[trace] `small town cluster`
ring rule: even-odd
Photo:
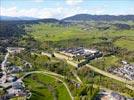
[[[121,77],[123,77],[129,80],[134,80],[134,64],[129,64],[128,62],[124,61],[122,61],[122,66],[117,68],[112,68],[112,66],[109,70],[109,72],[116,74]]]
[[[98,97],[97,95],[96,100],[100,100],[101,97],[101,100],[132,100],[134,99],[128,98],[126,97],[114,92],[109,92],[102,90],[98,93]]]
[[[5,96],[4,94],[1,98],[0,96],[0,100],[6,100],[16,97],[21,97],[30,98],[31,96],[31,92],[25,88],[25,84],[23,82],[21,78],[20,77],[19,79],[17,74],[24,71],[25,69],[25,65],[30,64],[26,62],[25,63],[23,67],[22,66],[18,66],[12,65],[14,66],[9,66],[10,62],[8,62],[8,58],[10,54],[20,53],[23,49],[24,51],[24,48],[14,48],[10,47],[6,49],[8,50],[6,51],[8,51],[3,61],[0,66],[1,66],[0,79],[0,86],[4,88],[0,88],[1,89],[5,89],[6,91]]]
[[[24,50],[25,50],[24,48],[12,47],[8,47],[7,50],[8,51],[2,63],[1,64],[0,82],[0,86],[3,87],[4,87],[5,90],[6,88],[6,92],[4,96],[0,97],[0,100],[6,100],[11,98],[18,97],[18,96],[22,97],[22,96],[28,99],[31,97],[32,93],[27,89],[26,88],[24,82],[23,82],[21,77],[19,78],[18,79],[17,73],[24,72],[26,68],[30,68],[29,69],[33,66],[30,63],[24,60],[23,59],[24,66],[18,66],[12,65],[14,66],[9,66],[8,58],[10,54],[14,54],[19,53]],[[84,65],[85,65],[90,62],[90,60],[98,59],[99,58],[103,57],[103,53],[100,51],[96,49],[88,49],[81,47],[77,48],[72,48],[60,49],[56,52],[50,54],[50,53],[43,52],[40,54],[50,57],[52,57],[52,55],[59,59],[66,60],[68,64],[70,64],[78,68]],[[117,68],[113,68],[109,69],[109,72],[122,77],[122,76],[129,80],[134,80],[134,65],[128,63],[124,61],[122,61],[122,66]],[[115,92],[111,92],[102,90],[98,93],[96,100],[134,100],[123,96]],[[4,88],[0,88],[2,89]],[[98,98],[100,99],[97,99]]]

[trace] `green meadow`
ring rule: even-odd
[[[120,58],[116,56],[107,56],[109,57],[105,57],[94,60],[91,61],[90,64],[98,68],[103,70],[107,70],[109,68],[113,66],[118,66],[120,62]]]
[[[32,96],[31,96],[30,100],[71,100],[71,99],[67,90],[63,84],[57,80],[50,76],[39,74],[34,74],[30,76],[29,76],[24,79],[24,82],[29,90],[32,92]]]
[[[128,49],[130,51],[134,51],[134,37],[130,37],[132,38],[125,38],[117,40],[114,44],[119,47]]]
[[[26,26],[25,29],[29,35],[30,35],[35,39],[38,41],[44,42],[49,41],[59,44],[59,43],[63,45],[67,45],[68,41],[69,43],[70,44],[76,42],[78,42],[74,44],[79,44],[88,45],[96,43],[101,43],[115,41],[114,43],[113,44],[118,47],[125,48],[129,50],[134,50],[134,46],[131,44],[134,44],[134,41],[132,39],[134,38],[133,29],[127,30],[118,30],[113,28],[106,30],[100,30],[96,28],[91,29],[87,30],[82,29],[79,25],[71,25],[67,26],[55,24],[49,24],[39,23],[41,24],[36,24],[29,26],[31,27]],[[114,39],[119,38],[118,40],[114,41],[116,40]],[[126,37],[122,39],[119,39],[122,38],[122,37]],[[131,36],[131,40],[130,38]],[[65,43],[62,43],[63,42]]]

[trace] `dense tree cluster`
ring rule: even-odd
[[[0,24],[0,37],[8,37],[6,38],[13,36],[22,36],[20,35],[25,34],[24,26],[23,25],[19,25],[18,27],[18,24],[14,22],[10,21],[1,21]]]

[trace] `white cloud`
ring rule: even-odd
[[[33,1],[39,3],[44,2],[44,0],[35,0]]]
[[[78,6],[72,6],[68,7],[68,8],[63,6],[55,8],[35,8],[25,9],[27,8],[18,9],[18,8],[14,6],[9,8],[4,8],[0,7],[1,11],[0,9],[0,15],[17,17],[21,16],[25,16],[39,18],[63,18],[77,14],[82,14],[82,13],[102,15],[105,14],[112,14],[117,15],[121,14],[125,15],[130,14],[134,14],[132,13],[134,10],[132,7],[129,11],[116,12],[118,11],[114,12],[109,12],[111,11],[107,10],[107,7],[99,6],[101,7],[96,6],[98,7],[93,7],[89,9],[82,8]]]
[[[42,8],[44,9],[34,8],[28,9],[28,10],[24,8],[19,10],[15,7],[7,8],[1,8],[1,15],[8,16],[14,16],[18,17],[21,16],[25,16],[39,18],[62,18],[70,16],[77,14],[84,13],[96,14],[100,14],[103,13],[103,9],[98,8],[86,9],[79,7],[72,6],[72,7],[67,8],[63,7],[53,8]]]
[[[1,6],[1,10],[0,11],[1,11],[0,15],[4,15],[7,16],[7,15],[11,16],[15,16],[17,12],[17,11],[16,7],[6,8],[2,8]]]
[[[4,16],[17,16],[15,17],[23,16],[34,17],[41,18],[45,18],[52,17],[52,12],[48,10],[50,9],[43,9],[33,8],[26,10],[28,9],[22,9],[18,10],[16,7],[12,7],[10,8],[1,8],[0,12],[1,10],[1,13],[0,14]]]
[[[83,0],[66,0],[66,3],[69,5],[73,6],[83,2]]]

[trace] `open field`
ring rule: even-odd
[[[134,38],[133,37],[131,38],[124,38],[123,40],[123,38],[116,41],[114,44],[119,47],[128,49],[130,51],[134,51],[134,44],[133,46],[134,42]]]
[[[95,39],[99,39],[99,37],[107,37],[107,35],[110,39],[111,38],[119,36],[134,36],[133,31],[134,30],[119,30],[117,31],[113,30],[99,31],[98,29],[94,29],[96,28],[87,31],[82,29],[76,25],[77,26],[70,26],[66,27],[61,25],[60,27],[60,25],[46,24],[37,24],[35,25],[30,26],[32,27],[27,27],[25,28],[28,33],[32,35],[35,39],[42,41],[59,41],[63,40],[80,38],[81,39],[90,39],[94,40]]]
[[[33,25],[29,26],[25,26],[25,28],[26,32],[36,40],[41,42],[42,44],[42,48],[43,46],[45,47],[49,45],[51,47],[53,44],[53,47],[61,47],[80,46],[89,47],[93,44],[95,44],[100,43],[98,44],[110,42],[116,47],[119,47],[127,49],[133,51],[134,49],[133,45],[130,44],[133,44],[133,40],[132,39],[134,38],[133,29],[128,30],[124,29],[122,30],[118,30],[113,28],[106,30],[100,30],[95,27],[92,29],[86,30],[80,27],[78,23],[78,25],[69,25],[67,26],[55,24],[47,24],[42,23]],[[124,39],[123,39],[120,37],[124,37]],[[116,40],[116,38],[119,38],[119,39]],[[114,41],[116,42],[113,42]]]
[[[32,94],[31,100],[38,100],[36,99],[43,100],[54,100],[52,99],[57,98],[59,100],[70,100],[72,99],[68,97],[70,97],[67,90],[66,89],[62,83],[57,80],[56,80],[53,78],[52,77],[39,74],[33,74],[35,75],[28,76],[28,77],[24,79],[24,81],[28,88],[31,90]]]
[[[128,81],[124,79],[114,75],[107,72],[107,69],[113,66],[119,67],[121,60],[127,61],[129,63],[134,61],[134,45],[133,47],[134,42],[134,38],[133,29],[118,29],[112,26],[108,29],[99,29],[96,27],[90,28],[88,25],[83,28],[79,24],[74,25],[70,24],[69,25],[42,23],[35,24],[25,25],[26,34],[15,41],[13,46],[17,46],[24,47],[25,51],[21,52],[20,54],[16,54],[17,57],[13,56],[9,57],[9,61],[11,65],[22,66],[24,61],[31,62],[32,68],[25,71],[45,71],[45,70],[62,75],[67,78],[63,82],[57,79],[56,75],[47,76],[40,74],[32,74],[27,76],[24,80],[26,86],[32,93],[31,100],[71,100],[71,97],[81,99],[90,96],[90,91],[94,90],[91,85],[96,85],[98,89],[94,93],[94,94],[98,93],[99,86],[103,86],[104,88],[108,89],[125,94],[127,96],[134,97],[133,85],[134,85],[133,81]],[[84,66],[80,68],[75,68],[71,66],[64,60],[59,60],[54,57],[49,57],[41,55],[41,52],[47,52],[52,53],[56,51],[60,48],[79,47],[81,46],[88,48],[95,48],[100,51],[104,54],[102,58],[97,59],[90,61],[88,67]],[[77,80],[82,81],[83,85],[77,86],[76,82],[72,81]],[[64,82],[67,84],[71,92],[69,92]],[[91,23],[95,26],[99,23]],[[83,86],[87,84],[92,87]],[[73,74],[74,70],[76,73],[76,75]],[[3,57],[1,54],[0,58],[2,59]],[[131,22],[132,26],[134,23]],[[70,94],[74,96],[69,96]]]
[[[90,64],[94,66],[100,68],[98,69],[107,70],[109,68],[114,66],[118,66],[120,62],[120,59],[122,59],[116,56],[111,55],[113,56],[104,57],[97,59],[91,61]]]
[[[126,81],[120,79],[120,77],[116,77],[115,75],[108,74],[110,73],[107,74],[107,72],[100,70],[98,70],[98,69],[94,67],[89,65],[90,67],[87,66],[86,68],[86,66],[81,68],[78,70],[78,74],[83,82],[87,84],[93,84],[97,85],[101,87],[101,86],[108,89],[118,92],[125,94],[127,96],[133,97],[134,96],[133,93],[134,93],[133,88],[129,88],[130,85],[128,86],[127,87],[125,83],[122,83],[123,81],[127,83]],[[134,82],[130,81],[128,82],[130,83],[134,83]]]

